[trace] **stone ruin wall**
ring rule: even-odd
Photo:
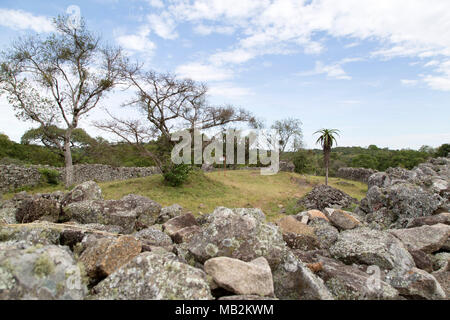
[[[78,165],[74,165],[74,184],[78,184],[86,181],[93,180],[97,182],[101,182],[130,179],[148,176],[159,173],[159,170],[155,167],[114,167],[106,165],[94,164],[82,164]],[[39,185],[42,180],[41,174],[38,170],[44,168],[58,171],[60,174],[59,180],[63,181],[64,168],[45,166],[35,166],[0,165],[0,192],[6,192],[15,190],[24,187],[31,187]]]
[[[342,168],[338,169],[337,176],[340,178],[362,182],[367,183],[370,176],[379,171],[376,170],[363,168],[361,168],[343,167],[345,168]]]

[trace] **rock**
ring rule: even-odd
[[[433,270],[433,265],[432,261],[431,256],[420,250],[409,250],[409,252],[413,258],[416,266],[418,268],[424,270],[428,272],[432,272]]]
[[[183,209],[180,205],[176,204],[173,205],[168,207],[166,207],[162,208],[157,220],[158,225],[159,224],[163,224],[169,220],[183,214]]]
[[[368,178],[368,189],[370,189],[374,186],[380,188],[389,187],[387,186],[391,185],[391,180],[388,174],[384,172],[378,172],[376,173],[375,173]]]
[[[16,220],[17,208],[11,207],[7,207],[5,208],[1,208],[0,211],[0,225],[1,223],[8,224],[14,224],[18,222]]]
[[[231,209],[219,207],[212,214],[208,215],[207,220],[203,225],[201,231],[193,236],[189,242],[185,244],[188,251],[197,262],[203,263],[213,257],[224,256],[241,260],[248,262],[262,256],[266,258],[272,268],[280,263],[283,253],[286,248],[286,244],[283,240],[281,232],[276,226],[265,223],[265,217],[260,209],[252,209],[248,208],[236,209]]]
[[[118,238],[103,238],[99,239],[85,250],[80,257],[79,261],[83,263],[88,276],[94,280],[100,280],[108,276],[138,255],[141,251],[142,247],[141,243],[131,236],[122,236]]]
[[[238,295],[248,295],[269,296],[273,296],[274,292],[273,282],[271,270],[267,260],[263,257],[258,258],[250,262],[246,262],[239,260],[226,257],[218,257],[207,260],[204,265],[204,270],[214,281],[218,286]]]
[[[78,202],[90,200],[102,200],[103,198],[101,189],[98,184],[93,181],[87,181],[77,186],[65,195],[62,200],[61,203],[62,206],[66,206],[74,202]]]
[[[450,271],[450,253],[448,252],[442,252],[434,255],[432,255],[433,270],[438,271]]]
[[[180,262],[176,260],[174,254],[159,254],[151,252],[144,252],[125,265],[117,270],[107,278],[94,287],[94,294],[93,299],[110,300],[208,300],[212,298],[205,273],[201,270]]]
[[[151,228],[144,229],[133,235],[142,242],[143,250],[146,251],[151,251],[151,247],[162,247],[169,251],[173,251],[173,243],[170,237],[165,233],[161,231],[151,227]]]
[[[310,211],[305,211],[304,214],[306,214],[309,218],[310,220],[321,219],[328,221],[329,221],[328,217],[322,212],[318,210],[308,210]],[[297,216],[299,215],[295,216],[298,220]],[[300,215],[303,214],[302,212]]]
[[[295,166],[293,162],[291,161],[279,161],[279,171],[286,172],[294,172],[295,170]]]
[[[352,216],[352,213],[337,209],[327,208],[326,207],[325,212],[326,212],[328,217],[332,224],[340,230],[348,230],[353,229],[360,225],[361,223],[359,220]]]
[[[38,195],[34,195],[21,201],[18,206],[16,213],[16,221],[20,223],[27,223],[32,222],[38,220],[53,222],[57,222],[60,216],[61,208],[59,202],[55,200],[51,199],[47,199]]]
[[[350,207],[354,204],[358,204],[358,201],[341,191],[332,187],[324,185],[318,185],[311,190],[305,197],[298,201],[298,206],[302,207],[306,209],[314,209],[323,210],[326,208],[337,208],[341,209]]]
[[[341,232],[337,241],[330,249],[330,252],[333,257],[347,264],[355,263],[357,264],[376,265],[383,269],[392,269],[396,268],[405,269],[412,269],[415,265],[414,260],[401,241],[389,233],[367,228],[356,228],[358,229],[349,230]]]
[[[450,234],[450,226],[442,224],[439,224],[430,226],[426,225],[421,227],[406,229],[401,229],[389,230],[389,232],[402,241],[406,246],[410,250],[420,250],[426,253],[432,253],[438,251],[446,242]]]
[[[325,285],[322,280],[318,277],[301,261],[288,249],[284,254],[282,261],[272,272],[273,276],[275,295],[278,298],[282,300],[333,300],[334,298]]]
[[[407,228],[412,228],[427,225],[443,224],[450,225],[450,213],[442,213],[435,215],[431,216],[419,217],[412,220],[407,226]]]
[[[337,241],[339,236],[339,232],[337,228],[333,227],[330,223],[325,220],[321,219],[316,219],[310,222],[310,226],[314,228],[314,232],[319,240],[320,247],[323,249],[328,249]]]
[[[0,243],[0,300],[82,300],[85,296],[87,292],[86,284],[83,281],[83,275],[71,254],[70,251],[63,247],[52,245],[33,245],[22,240],[21,242],[8,242]]]
[[[175,243],[179,244],[185,242],[189,242],[192,237],[196,234],[200,232],[201,232],[201,228],[196,225],[192,225],[194,226],[189,226],[181,229],[174,233],[173,235],[173,239]]]
[[[119,200],[91,200],[72,203],[63,208],[64,212],[64,216],[63,221],[74,220],[82,224],[99,223],[105,225],[113,225],[122,227],[124,233],[129,234],[135,230],[137,217],[138,219],[137,212],[126,203]]]
[[[375,282],[372,280],[373,276],[369,273],[365,272],[354,266],[346,265],[338,261],[320,256],[319,256],[314,260],[322,265],[321,270],[316,273],[323,281],[336,300],[383,300],[396,299],[398,296],[398,292],[394,288],[384,281]]]
[[[434,276],[423,270],[413,268],[410,270],[391,270],[386,276],[386,281],[396,289],[398,290],[400,295],[404,296],[410,299],[426,299],[430,300],[441,299],[445,299],[446,295],[441,286]]]
[[[154,201],[142,196],[131,194],[124,197],[119,201],[121,201],[127,204],[126,206],[133,209],[136,213],[137,219],[136,223],[137,227],[136,230],[141,230],[151,226],[155,224],[158,218],[161,211],[161,205]]]
[[[57,228],[51,228],[47,223],[43,222],[41,223],[25,224],[0,226],[0,241],[25,241],[34,245],[52,245],[50,244],[57,245],[60,243],[60,238],[61,230]]]
[[[413,220],[420,217],[433,215],[441,206],[445,205],[445,201],[439,194],[431,192],[418,185],[400,180],[394,184],[381,188],[375,185],[370,188],[366,196],[368,204],[368,213],[376,212],[384,209],[386,213],[390,215],[392,219],[392,223],[395,223],[394,227],[399,228],[404,228]]]
[[[283,238],[290,248],[295,249],[306,250],[304,251],[313,250],[319,248],[320,244],[317,237],[314,232],[314,229],[300,222],[292,216],[286,216],[279,220],[277,224],[281,229],[283,233]]]
[[[163,231],[167,233],[171,238],[173,238],[175,234],[179,231],[184,228],[193,226],[197,226],[197,222],[194,216],[190,213],[189,213],[179,216],[178,216],[169,220],[165,223],[163,225]]]
[[[450,271],[440,271],[436,272],[432,272],[434,273],[432,274],[437,281],[438,281],[446,296],[447,300],[450,299]]]

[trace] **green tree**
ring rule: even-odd
[[[74,130],[78,127],[80,119],[97,106],[106,93],[111,90],[120,81],[126,60],[123,55],[120,48],[111,48],[101,44],[100,38],[89,31],[83,20],[78,28],[73,28],[67,16],[60,16],[54,20],[55,31],[43,39],[38,35],[34,35],[27,38],[20,38],[2,55],[0,63],[0,94],[6,94],[9,102],[14,108],[19,119],[38,123],[44,132],[55,126],[61,127],[64,123],[65,131],[63,142],[55,138],[52,142],[64,151],[66,173],[65,180],[66,186],[70,186],[73,180],[72,145],[72,137]]]
[[[328,185],[329,166],[330,160],[331,148],[335,145],[333,144],[337,144],[336,136],[340,137],[339,136],[339,130],[335,129],[322,129],[318,131],[313,134],[320,134],[320,135],[316,143],[321,145],[323,149],[324,161],[326,172],[325,184]]]
[[[450,153],[450,144],[443,144],[437,149],[436,153],[436,157],[447,157]]]

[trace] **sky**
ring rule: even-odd
[[[6,50],[16,37],[32,33],[46,34],[54,30],[50,20],[60,14],[72,13],[73,6],[78,7],[90,30],[100,34],[107,43],[122,46],[129,56],[143,62],[145,67],[160,72],[171,72],[206,83],[209,88],[209,99],[212,104],[230,104],[247,109],[270,125],[273,121],[290,117],[302,120],[305,145],[309,148],[315,147],[314,132],[322,128],[338,128],[341,132],[339,146],[368,146],[374,144],[380,147],[417,149],[423,145],[436,147],[444,143],[450,143],[450,0],[223,0],[116,0],[62,1],[0,0],[0,50]],[[19,122],[4,97],[0,97],[0,130],[17,142],[26,130],[36,124]],[[114,92],[101,103],[116,115],[130,114],[119,105],[127,98],[127,92]],[[81,121],[80,126],[93,136],[99,136],[100,132],[92,126],[92,122],[105,117],[103,109],[99,108]]]

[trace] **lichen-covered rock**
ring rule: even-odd
[[[102,192],[101,188],[93,181],[87,181],[77,186],[65,195],[61,202],[61,206],[66,206],[74,202],[78,202],[90,200],[103,200]]]
[[[179,244],[185,242],[189,242],[192,237],[196,234],[200,232],[201,232],[201,228],[196,225],[191,226],[185,227],[181,229],[174,233],[172,237],[175,243]]]
[[[338,240],[339,234],[338,229],[331,225],[328,221],[321,219],[315,219],[310,222],[309,226],[314,227],[314,232],[319,240],[320,247],[323,249],[328,249]]]
[[[302,207],[306,209],[314,209],[323,210],[326,208],[335,208],[342,209],[350,207],[354,204],[358,204],[358,201],[341,191],[330,186],[322,185],[318,185],[311,190],[307,195],[298,201],[298,206]]]
[[[405,269],[409,269],[414,268],[415,264],[413,259],[408,251],[401,241],[389,233],[367,228],[356,228],[358,229],[349,230],[341,232],[337,242],[330,248],[330,252],[333,257],[347,264],[353,264],[351,263],[370,265],[376,265],[383,269],[392,269],[396,268]]]
[[[445,292],[446,298],[448,301],[450,298],[450,270],[444,271],[446,270],[439,270],[441,271],[433,272],[432,274],[433,276],[439,283],[444,292]]]
[[[335,300],[325,285],[322,279],[318,277],[301,261],[289,250],[285,250],[282,261],[272,272],[274,284],[275,296],[282,300]]]
[[[133,209],[136,213],[137,219],[136,223],[137,227],[136,229],[139,230],[149,227],[155,224],[161,211],[161,205],[154,201],[142,196],[130,194],[122,198],[120,201],[124,202],[126,207]]]
[[[1,223],[8,224],[13,224],[17,223],[16,218],[17,208],[11,207],[3,207],[5,208],[0,208],[0,225]]]
[[[425,225],[425,226],[407,229],[399,229],[389,230],[389,232],[402,241],[406,246],[410,250],[420,250],[427,253],[432,253],[437,251],[441,249],[448,239],[450,232],[450,226],[442,224],[437,224],[431,226]]]
[[[416,267],[420,269],[424,270],[427,272],[432,272],[433,270],[433,264],[432,260],[431,255],[428,254],[420,250],[409,250],[410,253],[414,260]]]
[[[189,213],[179,216],[178,216],[169,220],[165,223],[163,225],[163,231],[167,233],[169,236],[173,238],[176,233],[182,229],[187,227],[196,226],[198,225],[196,220],[194,216],[190,213]]]
[[[117,269],[131,260],[141,252],[142,246],[140,242],[131,236],[122,236],[117,238],[103,238],[99,239],[85,250],[80,257],[79,260],[84,265],[87,275],[94,280],[100,280],[110,275]]]
[[[319,271],[316,273],[324,282],[327,287],[336,300],[383,300],[396,299],[398,296],[398,292],[390,285],[383,281],[376,282],[372,280],[373,276],[369,273],[365,272],[354,266],[347,265],[335,260],[320,256],[316,256],[315,262],[320,263],[321,267]]]
[[[407,226],[407,228],[412,228],[427,225],[443,224],[450,225],[450,213],[443,213],[439,214],[430,216],[420,217],[413,219]]]
[[[26,224],[14,225],[10,225],[0,226],[0,241],[25,241],[34,244],[48,245],[52,244],[57,245],[60,243],[60,237],[61,231],[58,229],[50,227],[47,223],[43,222],[41,223]]]
[[[88,200],[90,201],[74,202],[63,208],[64,215],[63,221],[73,220],[83,224],[97,223],[107,225],[115,225],[123,228],[123,232],[127,234],[132,233],[135,229],[136,221],[138,217],[137,212],[126,203],[119,200]]]
[[[448,252],[443,252],[435,254],[431,257],[433,265],[433,270],[438,271],[450,271],[450,253]]]
[[[154,247],[162,247],[169,251],[173,251],[173,243],[171,238],[165,233],[155,228],[151,227],[150,228],[144,229],[134,234],[134,237],[142,242],[143,251],[152,251],[151,248]]]
[[[54,222],[57,222],[59,218],[61,210],[61,207],[58,201],[53,199],[48,199],[39,195],[35,195],[27,198],[21,201],[18,205],[16,213],[16,221],[19,223],[27,223],[39,220]]]
[[[183,263],[179,262],[173,254],[159,254],[151,252],[144,252],[139,255],[98,284],[94,289],[94,295],[91,299],[122,300],[207,300],[212,298],[206,275],[202,270],[195,268]]]
[[[63,247],[52,245],[35,245],[23,241],[19,242],[6,242],[0,243],[0,300],[80,300],[84,298],[87,292],[86,284],[83,281],[83,274],[79,267],[76,263],[67,247]]]
[[[432,215],[450,210],[449,184],[450,182],[450,163],[449,158],[442,158],[438,161],[432,158],[429,162],[418,165],[415,169],[409,170],[401,168],[391,168],[384,172],[376,173],[369,178],[369,189],[366,198],[361,201],[361,206],[357,209],[366,213],[371,226],[379,229],[415,227],[427,224],[445,223],[446,219],[443,217],[432,217]]]
[[[183,214],[183,209],[180,205],[176,204],[175,204],[168,207],[166,207],[162,208],[160,213],[157,219],[157,223],[159,224],[163,224],[169,220]]]
[[[219,207],[212,214],[208,215],[207,220],[203,226],[201,232],[194,235],[186,245],[188,250],[198,262],[202,263],[211,258],[220,256],[224,256],[241,260],[248,262],[262,256],[266,258],[272,268],[281,261],[286,245],[283,240],[282,235],[278,227],[265,222],[265,217],[263,213],[260,209],[251,209],[247,208],[237,209],[231,209]]]
[[[440,299],[445,299],[446,295],[441,286],[434,276],[423,270],[417,268],[413,268],[407,271],[405,270],[391,270],[386,276],[386,281],[396,289],[398,290],[400,295],[404,296],[411,299],[427,299],[431,300]]]
[[[286,216],[277,221],[277,225],[281,228],[283,235],[284,240],[290,248],[294,249],[298,249],[307,251],[316,249],[320,247],[319,241],[315,233],[313,228],[300,222],[295,218],[291,216]]]
[[[342,210],[329,208],[326,208],[325,211],[331,223],[340,230],[348,230],[353,229],[361,225],[361,222],[350,213]]]
[[[269,296],[273,296],[274,291],[272,275],[270,267],[266,259],[262,257],[256,259],[249,262],[246,262],[239,260],[226,257],[215,257],[205,262],[204,267],[205,272],[209,275],[218,286],[238,295],[248,295]]]

